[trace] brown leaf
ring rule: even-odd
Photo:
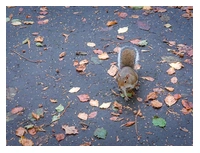
[[[187,114],[191,113],[192,111],[192,109],[190,109],[182,108],[181,112],[186,115]]]
[[[62,33],[64,34],[62,34],[65,38],[65,40],[63,41],[67,42],[68,40],[69,34]]]
[[[73,62],[73,66],[78,66],[79,64],[78,60],[74,60]]]
[[[46,24],[50,21],[47,19],[43,20],[38,21],[38,24]]]
[[[140,29],[148,31],[150,28],[150,27],[147,22],[143,21],[137,21],[137,24]]]
[[[66,54],[66,52],[62,52],[59,54],[59,58],[61,58],[65,56]]]
[[[47,16],[41,15],[37,16],[38,19],[42,19],[46,17]]]
[[[117,22],[116,20],[111,20],[113,21],[108,21],[106,25],[109,27],[110,26],[112,26],[118,23]]]
[[[90,100],[90,96],[87,94],[80,94],[82,95],[77,95],[77,96],[81,102],[86,102]]]
[[[56,100],[58,99],[54,99],[50,98],[50,102],[55,103],[59,102]]]
[[[112,116],[111,118],[110,116],[110,120],[115,121],[120,121],[124,119],[116,116]]]
[[[182,97],[181,94],[174,94],[175,101],[176,100],[178,100]]]
[[[159,12],[162,13],[167,11],[167,10],[161,7],[156,7],[155,10],[155,12]]]
[[[96,49],[92,51],[94,52],[94,53],[99,55],[103,54],[103,51],[99,49]]]
[[[91,99],[89,103],[92,107],[93,106],[98,107],[99,105],[99,104],[98,100],[95,100]]]
[[[60,134],[55,134],[56,139],[58,142],[64,139],[65,137],[66,136],[62,133]]]
[[[153,91],[157,93],[160,93],[164,91],[162,88],[153,88]]]
[[[34,36],[36,36],[40,33],[36,32],[33,32],[32,35]]]
[[[68,135],[73,134],[77,134],[78,132],[78,131],[75,127],[75,126],[62,125],[62,127],[65,131],[65,134],[70,134]]]
[[[171,79],[171,83],[175,84],[175,82],[176,84],[178,80],[177,77],[172,77]]]
[[[125,123],[126,128],[127,127],[131,126],[135,124],[135,121],[127,121],[129,122]]]
[[[19,141],[23,146],[33,146],[34,144],[32,140],[28,139],[23,136],[22,136]]]
[[[170,67],[166,72],[170,75],[174,74],[175,73],[175,69],[172,67]]]
[[[28,129],[28,133],[33,136],[34,135],[38,132],[36,130],[33,126],[33,128]]]
[[[78,92],[80,89],[80,87],[73,87],[67,92],[73,93]]]
[[[41,14],[39,15],[45,15],[49,13],[47,11],[43,11],[39,13]]]
[[[145,101],[152,100],[156,99],[158,97],[157,92],[150,92],[147,96]]]
[[[154,9],[150,6],[143,6],[143,10],[151,10]]]
[[[181,130],[185,132],[189,132],[189,130],[188,130],[184,127],[185,128],[180,127],[180,131]]]
[[[175,41],[169,41],[166,43],[170,46],[172,46],[176,45],[176,42]]]
[[[165,87],[165,89],[171,92],[175,90],[174,89],[173,87]]]
[[[114,101],[113,104],[114,108],[121,109],[122,109],[122,104],[121,104],[116,101]]]
[[[150,77],[140,77],[143,79],[150,81],[154,81],[154,78]]]
[[[138,16],[140,15],[131,15],[131,18],[135,18],[135,19],[140,17]]]
[[[90,62],[86,59],[82,60],[79,62],[80,65],[87,64]]]
[[[91,146],[91,142],[84,142],[84,143],[79,146]]]
[[[155,108],[161,108],[162,107],[162,103],[157,100],[152,100],[151,102],[151,106]]]
[[[119,47],[115,47],[113,50],[113,52],[117,53],[122,49]]]
[[[16,130],[15,134],[20,137],[22,137],[26,132],[27,134],[27,130],[25,128],[21,127],[20,127]]]
[[[12,109],[11,112],[12,114],[16,114],[24,110],[24,108],[22,107],[16,107]]]
[[[137,45],[139,45],[139,42],[142,40],[137,39],[134,39],[130,40],[131,43]]]
[[[42,6],[41,8],[40,6],[40,11],[47,11],[48,10],[46,6]]]
[[[28,46],[30,49],[30,40],[28,40]]]
[[[125,18],[129,15],[125,12],[119,12],[117,13],[119,17],[124,18]]]
[[[99,59],[104,60],[109,59],[109,57],[107,53],[108,52],[105,52],[99,55],[98,56]]]
[[[137,97],[137,101],[142,102],[144,100],[140,97]]]
[[[85,71],[86,69],[86,65],[84,64],[80,64],[82,65],[78,65],[76,68],[76,71],[81,72]]]
[[[179,62],[175,62],[177,63],[170,63],[169,65],[173,68],[177,70],[181,69],[181,68],[185,66],[181,63]]]
[[[80,113],[78,114],[78,118],[79,118],[83,120],[87,120],[88,116],[88,114],[84,113]]]
[[[48,89],[50,87],[44,87],[42,90],[44,91]]]
[[[109,75],[113,77],[114,76],[115,76],[118,70],[118,67],[115,65],[111,65],[111,66],[107,72]]]
[[[165,103],[169,106],[171,106],[177,102],[178,101],[174,98],[175,97],[169,94],[165,99]]]
[[[124,40],[125,37],[121,35],[117,35],[117,39]]]
[[[39,118],[41,117],[37,114],[33,112],[32,113],[32,117],[37,120],[41,119]]]
[[[23,23],[27,25],[31,25],[35,22],[33,21],[24,21]]]
[[[97,113],[97,111],[93,111],[95,112],[91,112],[88,116],[88,118],[92,118],[96,117]]]
[[[36,42],[43,42],[44,38],[45,37],[39,36],[38,36],[33,40]]]
[[[182,102],[182,104],[185,108],[186,109],[188,110],[193,108],[193,106],[192,102],[188,102],[188,100],[183,99]]]

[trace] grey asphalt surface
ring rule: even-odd
[[[47,7],[48,9],[44,19],[50,19],[47,24],[41,25],[37,23],[40,19],[36,17],[40,15],[40,7],[18,7],[6,8],[6,17],[13,13],[13,19],[19,19],[25,21],[34,21],[33,25],[25,25],[13,26],[10,21],[6,23],[6,88],[17,88],[17,93],[12,100],[6,99],[6,112],[9,113],[13,108],[21,106],[25,109],[12,120],[6,122],[6,134],[7,146],[22,146],[19,142],[20,137],[16,136],[16,128],[32,124],[37,127],[44,124],[43,128],[46,132],[38,132],[33,136],[27,133],[23,136],[33,141],[34,145],[51,146],[78,146],[87,142],[93,146],[193,146],[193,117],[192,113],[184,115],[181,111],[184,106],[180,103],[184,98],[193,103],[193,64],[186,63],[184,59],[190,59],[192,62],[192,58],[185,53],[182,59],[166,49],[176,49],[176,45],[170,46],[162,40],[174,41],[178,44],[185,44],[189,46],[193,46],[193,18],[188,19],[181,16],[186,12],[180,8],[162,7],[168,10],[165,12],[157,12],[153,10],[146,15],[142,9],[137,10],[127,7],[80,7]],[[135,46],[127,40],[138,38],[142,40],[147,40],[148,45],[144,47],[136,46],[140,53],[140,59],[139,63],[142,67],[138,70],[140,89],[134,92],[137,94],[128,102],[125,102],[123,98],[114,94],[111,90],[120,93],[114,78],[107,73],[111,63],[117,61],[117,54],[113,52],[114,47]],[[166,72],[170,67],[167,62],[161,62],[163,56],[171,56],[178,57],[184,68],[177,70],[175,74],[169,76]],[[145,102],[146,96],[155,88],[162,88],[163,92],[159,93],[157,98],[163,105],[160,109],[155,109],[150,105],[150,101]],[[106,109],[102,109],[98,107],[93,107],[87,102],[81,103],[77,96],[81,94],[88,94],[90,98],[98,100],[100,105],[104,102],[112,102],[110,107]],[[124,120],[118,121],[111,121],[111,112],[118,112],[111,106],[115,100],[123,106],[120,116]],[[109,59],[103,61],[99,64],[95,64],[91,59],[98,56],[92,50],[98,49],[108,52]],[[70,105],[56,123],[50,124],[52,120],[52,115],[56,113],[55,108],[61,103],[65,108],[70,101]],[[73,65],[74,60],[83,60],[86,59],[89,61],[84,74],[78,73]],[[167,106],[164,101],[165,97],[169,94],[181,94],[182,96],[173,106]],[[38,120],[32,121],[28,117],[30,113],[39,108],[40,104],[44,110],[44,116]],[[166,120],[166,126],[163,128],[152,125],[152,120],[154,116],[158,116]],[[79,133],[72,135],[66,135],[61,125],[75,126]],[[94,136],[94,130],[103,127],[107,132],[106,139],[100,139]],[[76,116],[81,112],[88,114],[97,110],[97,116],[83,121]],[[133,110],[141,110],[143,117],[137,117],[137,123],[129,127],[121,126],[129,121],[135,121],[135,116]],[[35,36],[32,35],[33,32],[38,32],[40,36],[44,37],[43,47],[37,47],[34,42]],[[117,39],[117,29],[128,26],[128,32],[121,34],[126,38],[123,40]],[[138,20],[148,24],[150,28],[149,30],[140,29],[138,25]],[[110,20],[116,20],[117,24],[108,28],[105,23]],[[65,134],[65,138],[60,141],[56,140],[55,135],[61,133]],[[125,12],[129,15],[125,18],[120,18],[116,12]],[[67,92],[73,87],[80,87],[80,91],[73,93]],[[31,40],[30,49],[27,44],[21,44],[27,38]],[[66,55],[63,60],[59,60],[59,54],[65,51]],[[140,77],[151,76],[155,81],[144,80]],[[178,82],[174,84],[169,80],[174,76],[178,78]],[[96,44],[94,48],[87,46],[87,42],[92,42]],[[165,89],[166,86],[174,87],[174,91],[170,92]],[[170,18],[167,22],[161,20],[162,16]],[[76,53],[81,51],[87,53],[87,55],[77,55]],[[173,26],[169,28],[164,27],[165,23],[169,23]],[[57,103],[51,103],[49,99],[57,99]],[[34,61],[43,60],[38,63],[33,63],[24,58]],[[69,35],[67,43],[63,33]],[[139,18],[131,18],[132,15],[139,15]],[[83,130],[83,123],[89,127]],[[141,103],[137,99],[138,97],[142,98]],[[13,51],[14,51],[26,58],[21,57]],[[151,50],[147,52],[142,52],[142,50]],[[136,125],[139,137],[139,140],[136,131]],[[23,9],[19,14],[19,8]],[[32,17],[26,18],[27,14]],[[45,86],[49,89],[43,90]]]

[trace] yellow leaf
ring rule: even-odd
[[[111,104],[111,102],[106,102],[104,103],[98,107],[104,109],[108,108]]]

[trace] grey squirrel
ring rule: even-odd
[[[134,47],[128,47],[126,46],[121,48],[118,54],[118,72],[116,78],[117,83],[119,88],[120,88],[124,95],[126,101],[130,99],[128,98],[127,94],[127,90],[132,89],[134,89],[138,82],[138,75],[134,69],[134,67],[137,63],[138,65],[139,58],[139,54],[138,50]]]

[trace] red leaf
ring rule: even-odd
[[[66,136],[62,133],[60,134],[55,134],[56,139],[58,142],[64,139],[65,137]]]
[[[11,112],[12,114],[16,114],[24,110],[24,108],[22,107],[16,107],[12,109]]]
[[[81,102],[86,102],[90,100],[90,98],[88,94],[84,94],[80,95],[77,95],[77,96]]]

